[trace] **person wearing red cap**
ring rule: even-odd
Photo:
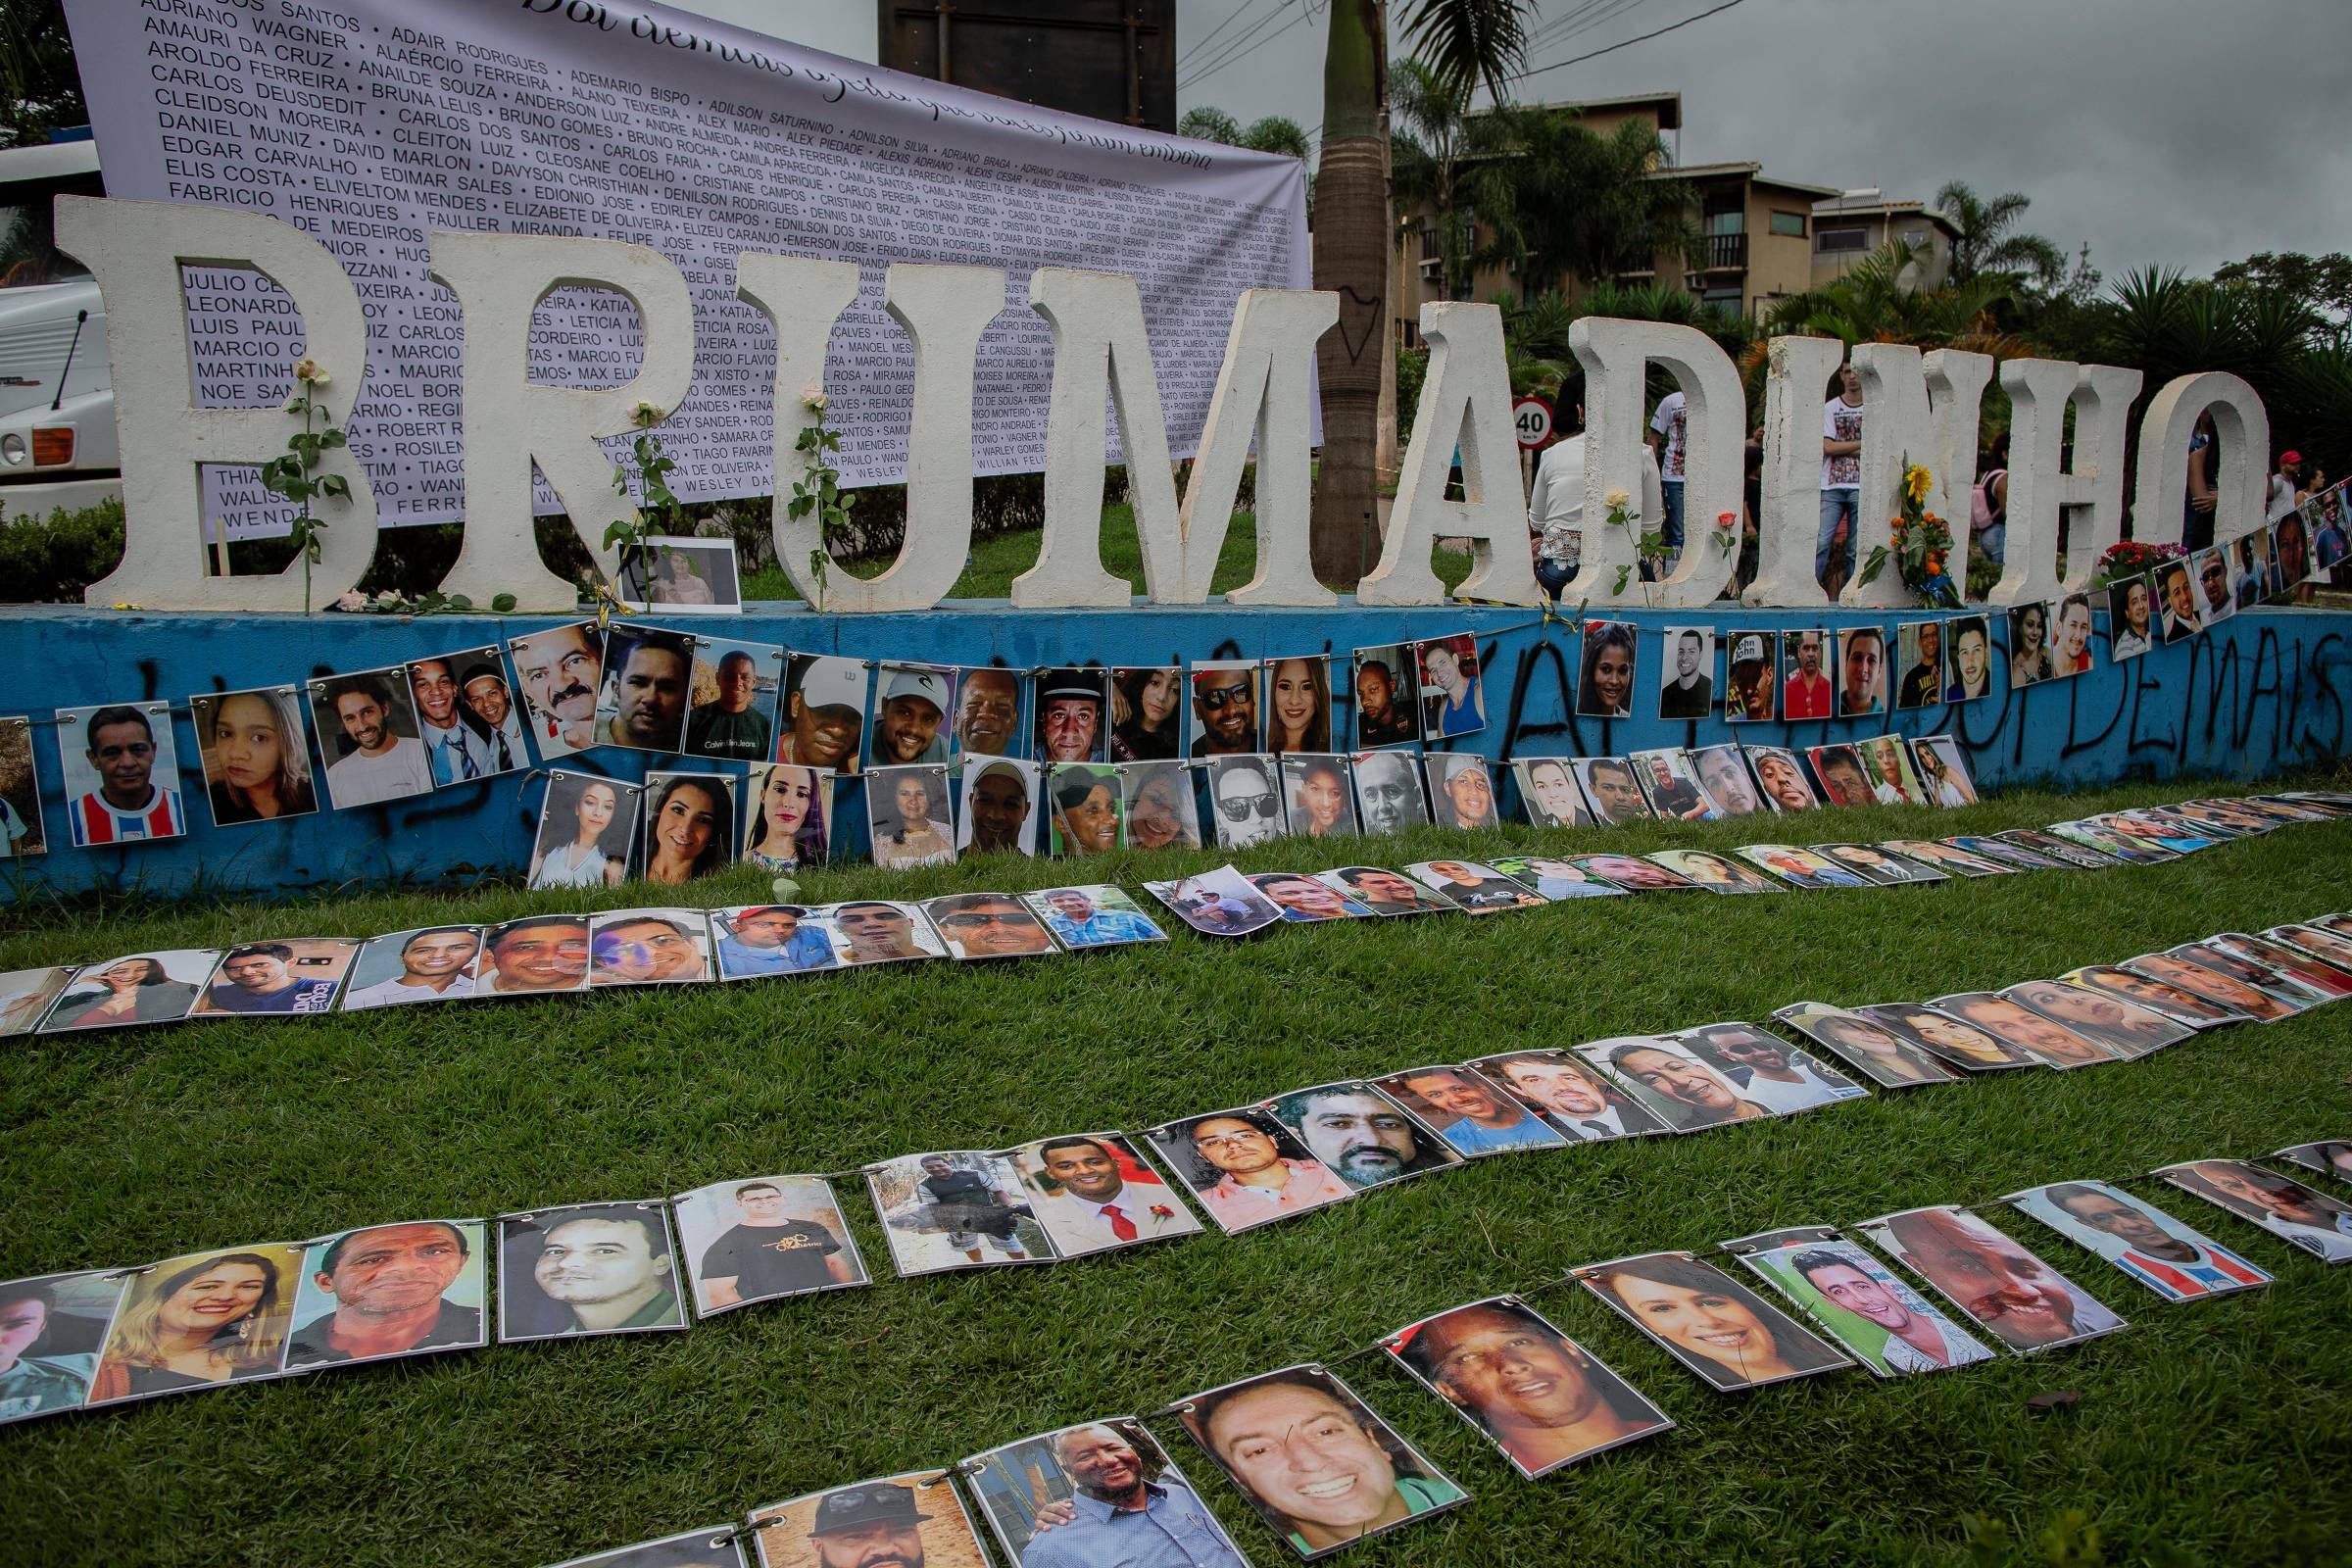
[[[2280,455],[2276,471],[2270,476],[2265,519],[2266,523],[2275,523],[2296,508],[2303,459],[2298,450],[2287,450]]]

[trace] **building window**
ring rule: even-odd
[[[1862,252],[1869,248],[1867,229],[1862,227],[1817,228],[1815,235],[1815,249],[1820,253]]]
[[[1769,232],[1774,235],[1796,237],[1805,237],[1808,232],[1807,217],[1802,214],[1775,210],[1770,214]]]

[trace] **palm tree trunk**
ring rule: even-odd
[[[1381,373],[1388,323],[1388,272],[1393,246],[1388,165],[1386,21],[1384,0],[1333,0],[1326,55],[1324,130],[1317,172],[1313,256],[1313,287],[1340,293],[1340,322],[1317,346],[1324,441],[1312,510],[1310,551],[1316,575],[1329,587],[1351,591],[1378,552],[1376,461]]]

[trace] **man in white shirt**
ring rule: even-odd
[[[1823,427],[1824,453],[1821,476],[1820,521],[1816,555],[1816,577],[1827,587],[1831,576],[1833,543],[1841,520],[1847,533],[1838,550],[1841,576],[1851,576],[1854,564],[1860,480],[1859,459],[1864,409],[1861,378],[1850,363],[1840,370],[1840,394],[1825,403]]]
[[[464,719],[459,710],[460,685],[456,670],[448,660],[432,659],[411,662],[408,674],[419,721],[419,737],[427,752],[436,787],[476,779],[492,771],[485,742]]]
[[[1829,1302],[1887,1331],[1880,1356],[1889,1373],[1903,1374],[1937,1370],[1990,1358],[1991,1352],[1889,1277],[1864,1265],[1858,1250],[1849,1257],[1842,1247],[1836,1250],[1825,1248],[1799,1252],[1790,1266]]]
[[[1198,1232],[1201,1225],[1189,1209],[1164,1189],[1156,1194],[1141,1192],[1125,1183],[1117,1157],[1102,1141],[1084,1136],[1051,1140],[1039,1146],[1035,1156],[1044,1176],[1058,1184],[1060,1192],[1048,1196],[1042,1180],[1029,1206],[1062,1257],[1076,1256],[1136,1242]]]
[[[1660,471],[1663,505],[1663,524],[1661,530],[1669,569],[1680,553],[1684,539],[1684,493],[1687,418],[1687,399],[1679,387],[1662,397],[1651,418],[1645,442]]]
[[[420,740],[397,735],[392,726],[392,703],[383,681],[370,674],[339,677],[328,685],[325,701],[355,749],[327,766],[327,778],[334,807],[345,808],[429,792],[433,787],[433,767]]]
[[[1558,400],[1560,426],[1570,433],[1541,454],[1530,498],[1530,530],[1536,541],[1536,574],[1546,592],[1556,598],[1581,564],[1584,516],[1585,448],[1583,394],[1584,378],[1580,372],[1564,378]],[[1663,529],[1664,504],[1661,480],[1654,455],[1643,446],[1640,513],[1634,525],[1639,532]],[[1595,512],[1594,526],[1605,526],[1606,508]]]
[[[423,929],[411,933],[401,947],[402,971],[382,981],[347,993],[341,1006],[347,1011],[401,1004],[469,997],[473,992],[472,972],[481,942],[478,927],[449,926]]]

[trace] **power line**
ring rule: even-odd
[[[1290,21],[1261,38],[1257,35],[1283,14],[1278,10],[1222,46],[1219,57],[1177,84],[1179,92],[1189,91],[1225,68],[1319,14],[1313,6],[1300,5]]]
[[[1504,78],[1504,82],[1518,82],[1539,74],[1588,61],[1662,35],[1722,13],[1741,4],[1744,0],[1723,0],[1722,4],[1672,24],[1595,50],[1526,71]]]
[[[1197,60],[1198,56],[1227,27],[1243,14],[1261,2],[1261,0],[1239,0],[1239,2],[1214,28],[1192,45],[1180,52],[1177,63],[1180,68],[1190,61]]]

